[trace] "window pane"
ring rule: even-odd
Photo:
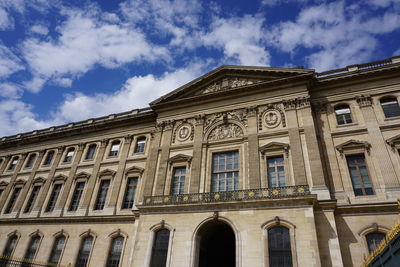
[[[4,256],[12,256],[12,255],[14,251],[18,240],[18,236],[14,235],[8,239],[7,244],[4,250],[3,255]]]
[[[122,252],[124,240],[124,238],[120,236],[113,239],[111,247],[109,253],[106,267],[118,267],[120,262],[120,259]]]
[[[18,197],[21,190],[21,188],[15,188],[8,203],[7,207],[4,212],[6,214],[11,213],[13,209]]]
[[[387,98],[389,99],[385,99],[381,100],[381,105],[385,115],[387,118],[400,116],[400,108],[398,103],[396,99],[394,98]]]
[[[46,212],[50,212],[54,210],[56,203],[62,187],[62,184],[55,184],[53,188],[53,190],[50,196],[48,204],[46,210]]]
[[[80,200],[84,190],[85,184],[85,182],[78,182],[76,185],[75,190],[74,190],[71,202],[69,209],[69,211],[76,211],[79,205]]]
[[[269,267],[292,267],[292,258],[291,251],[290,238],[289,229],[281,226],[277,226],[272,228],[268,230],[268,238],[269,260]]]
[[[373,193],[371,180],[370,180],[366,164],[364,155],[362,154],[356,155],[346,156],[347,163],[355,195],[372,195]]]
[[[125,192],[124,199],[122,205],[122,209],[125,209],[132,208],[134,203],[135,193],[137,186],[138,178],[128,178]]]
[[[32,168],[34,161],[36,157],[36,154],[31,154],[28,159],[26,163],[25,168]]]
[[[94,156],[97,146],[95,144],[93,144],[89,146],[85,157],[85,160],[91,160],[95,157]]]
[[[97,210],[102,210],[104,207],[107,195],[108,189],[110,184],[110,180],[102,180],[100,184],[100,185],[97,198],[94,209]]]
[[[59,260],[60,260],[61,254],[63,250],[65,242],[65,238],[66,237],[62,236],[60,237],[59,237],[55,240],[52,251],[50,257],[49,262],[54,264],[58,264]]]
[[[31,211],[34,206],[36,200],[39,194],[39,193],[41,186],[34,186],[33,188],[30,196],[26,207],[25,208],[24,212],[27,213]]]
[[[84,267],[88,266],[89,255],[90,255],[91,250],[93,241],[93,237],[92,236],[88,236],[84,238],[81,244],[81,245],[75,266],[78,267]]]
[[[182,167],[178,168],[174,168],[172,184],[172,194],[176,195],[179,194],[184,194],[185,177],[186,171],[186,167]]]
[[[162,229],[155,233],[155,237],[153,243],[151,261],[150,267],[166,267],[168,249],[169,243],[169,239],[170,231],[166,229]]]
[[[231,152],[217,153],[213,154],[213,164],[212,171],[213,169],[211,189],[213,192],[222,191],[229,191],[238,189],[238,179],[239,175],[238,166],[238,151],[233,151],[235,152]]]
[[[43,164],[44,165],[50,165],[52,161],[54,155],[54,151],[49,151],[47,154],[47,155]]]
[[[267,166],[268,186],[271,187],[278,187],[285,186],[285,175],[284,164],[284,160],[283,156],[278,156],[280,157],[273,157],[267,158]]]
[[[37,250],[40,242],[40,236],[35,236],[31,238],[28,248],[25,254],[24,258],[29,259],[34,259]]]
[[[138,140],[137,140],[134,153],[143,153],[144,151],[146,140],[146,138],[138,138]]]
[[[368,246],[368,249],[370,253],[376,249],[376,248],[385,237],[385,234],[376,232],[378,233],[371,233],[366,235],[367,242]]]

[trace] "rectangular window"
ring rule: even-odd
[[[15,158],[13,158],[8,168],[8,170],[14,170],[18,162],[19,158],[17,157]]]
[[[184,190],[186,171],[186,167],[181,167],[177,168],[174,168],[173,174],[172,185],[172,193],[173,195],[184,194]]]
[[[54,151],[52,150],[48,152],[45,159],[43,163],[44,166],[46,166],[50,165],[54,156]]]
[[[96,201],[95,205],[94,210],[101,210],[104,208],[106,200],[107,194],[109,188],[110,182],[110,180],[102,180],[100,184]]]
[[[34,206],[36,200],[38,195],[39,195],[40,190],[41,186],[34,186],[33,188],[30,196],[24,211],[24,213],[27,213],[31,211]]]
[[[18,187],[14,189],[13,194],[12,194],[7,206],[4,213],[7,214],[11,213],[13,209],[18,197],[21,190],[21,189],[22,188]]]
[[[93,144],[89,146],[85,157],[85,160],[93,160],[94,158],[95,153],[96,151],[97,145]]]
[[[239,169],[238,162],[238,151],[218,153],[213,154],[212,175],[212,183],[211,188],[213,192],[238,190]]]
[[[84,190],[85,184],[85,182],[78,182],[75,187],[75,189],[73,193],[72,199],[68,210],[71,211],[76,211],[79,205],[80,200]]]
[[[117,156],[120,148],[120,143],[118,140],[117,142],[113,142],[111,146],[111,148],[109,154],[110,157]]]
[[[66,163],[70,163],[72,160],[75,150],[74,148],[70,148],[70,150],[69,148],[63,162]]]
[[[133,153],[143,153],[144,151],[145,146],[146,142],[146,139],[144,138],[139,138],[136,143],[135,152]]]
[[[355,196],[366,195],[373,195],[374,193],[372,184],[370,180],[365,160],[365,156],[362,154],[356,155],[346,156],[346,158],[350,174],[355,195]]]
[[[36,154],[31,154],[28,158],[28,159],[26,163],[25,168],[32,168],[34,162],[36,157]]]
[[[284,160],[283,156],[279,156],[277,157],[273,157],[267,158],[267,167],[268,183],[268,187],[278,187],[285,186],[285,171]]]
[[[129,209],[133,207],[136,189],[137,188],[138,178],[128,178],[125,192],[124,199],[122,205],[122,209]]]
[[[55,184],[53,188],[53,190],[51,194],[49,199],[48,204],[45,211],[48,212],[50,212],[54,210],[56,203],[62,187],[62,184]]]

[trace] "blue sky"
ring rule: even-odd
[[[227,0],[211,1],[189,0],[67,0],[0,0],[0,136],[4,136],[143,107],[156,98],[223,64],[283,67],[303,66],[321,71],[400,55],[400,0],[327,1],[329,0]]]

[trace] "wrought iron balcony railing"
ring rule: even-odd
[[[288,198],[309,195],[310,193],[308,185],[297,185],[295,186],[290,186],[269,188],[265,188],[241,190],[218,192],[194,193],[190,194],[170,195],[148,196],[144,197],[143,206],[165,205],[188,204],[214,203],[218,202],[241,201],[251,200],[272,199]]]

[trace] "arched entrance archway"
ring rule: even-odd
[[[195,266],[202,267],[235,267],[236,259],[235,234],[232,228],[226,223],[220,220],[212,220],[207,222],[201,226],[197,233],[198,247],[198,262]]]

